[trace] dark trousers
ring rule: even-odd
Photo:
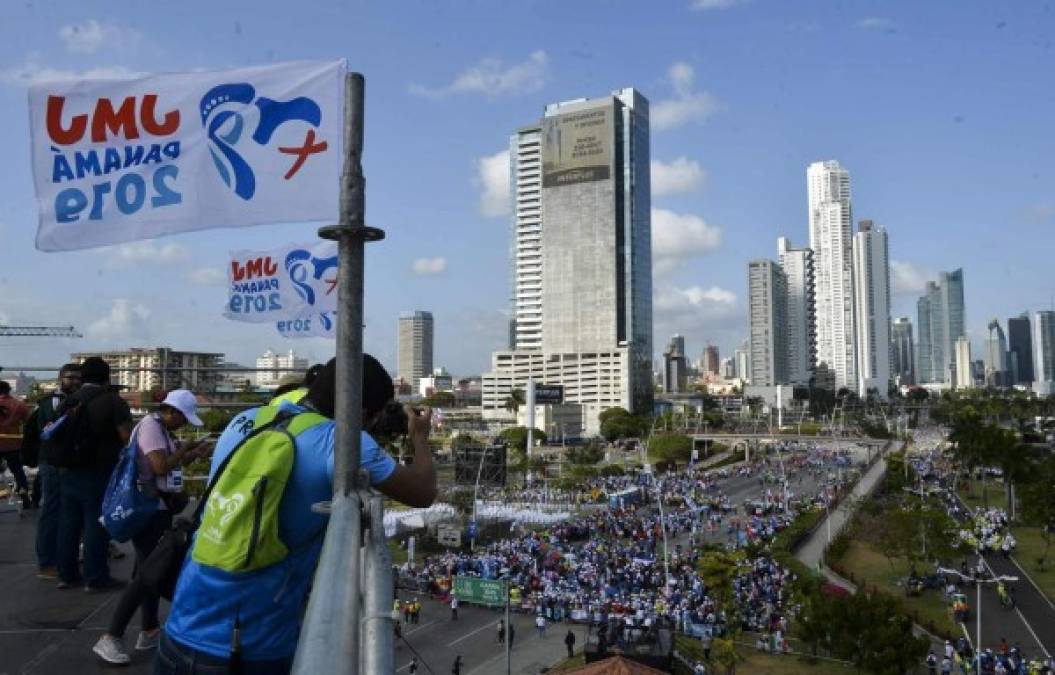
[[[110,469],[88,468],[60,469],[61,511],[59,528],[58,557],[59,578],[66,583],[75,583],[82,577],[78,572],[78,543],[83,535],[84,548],[83,579],[87,585],[103,585],[111,578],[108,563],[108,534],[99,521],[101,513],[101,504],[110,474]]]
[[[231,671],[228,659],[215,656],[201,652],[173,640],[167,635],[163,633],[154,664],[154,675],[228,675]],[[293,658],[270,661],[241,661],[239,671],[243,673],[255,675],[284,675],[291,670]]]
[[[40,482],[40,510],[37,523],[36,544],[36,551],[39,569],[56,566],[58,558],[57,553],[59,528],[61,509],[61,489],[60,470],[56,467],[41,462],[39,466],[37,477]]]
[[[160,597],[148,589],[139,578],[138,570],[155,547],[162,536],[170,527],[173,517],[169,510],[157,511],[143,529],[132,538],[135,554],[135,565],[131,582],[124,590],[116,606],[107,632],[114,637],[122,637],[136,610],[140,609],[142,631],[151,631],[159,627],[158,613]]]
[[[29,485],[20,457],[19,451],[14,451],[6,451],[0,452],[0,459],[6,462],[8,469],[14,477],[18,491],[28,491]]]

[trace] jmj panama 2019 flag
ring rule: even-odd
[[[81,249],[203,229],[290,222],[304,223],[337,221],[345,61],[303,62],[221,71],[156,75],[126,80],[90,80],[49,83],[33,86],[29,93],[33,171],[40,213],[36,248],[47,251]]]

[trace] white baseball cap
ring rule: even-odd
[[[162,403],[181,412],[189,423],[200,428],[203,424],[200,418],[196,415],[197,403],[195,395],[191,391],[184,389],[171,390]]]

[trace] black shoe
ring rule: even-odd
[[[89,584],[85,586],[85,592],[90,593],[101,593],[119,590],[127,586],[127,581],[113,578],[110,578],[104,581],[94,584]]]
[[[65,590],[77,587],[80,587],[82,582],[78,579],[72,581],[68,580],[60,579],[57,584],[57,588],[61,590]]]

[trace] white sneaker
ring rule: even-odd
[[[108,635],[103,635],[93,647],[93,652],[105,661],[111,664],[124,665],[129,664],[131,660],[130,656],[125,652],[122,640]]]
[[[157,648],[159,644],[161,633],[160,628],[152,634],[144,631],[140,631],[134,648],[138,651],[147,651]]]

